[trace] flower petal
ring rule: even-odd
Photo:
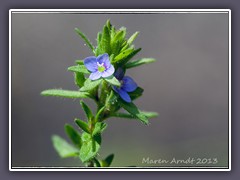
[[[109,68],[111,64],[109,59],[109,55],[106,53],[101,55],[100,54],[97,58],[97,62],[100,64],[102,64],[103,63],[105,68],[108,69]]]
[[[127,92],[131,92],[135,90],[136,90],[137,86],[138,87],[134,80],[130,77],[129,76],[125,76],[125,78],[124,76],[122,80],[123,82],[121,88]]]
[[[123,100],[130,103],[131,101],[131,99],[127,92],[123,90],[120,88],[120,89],[115,87],[115,85],[113,88],[120,96]]]
[[[91,80],[95,80],[101,78],[102,74],[101,72],[97,71],[92,73],[91,73],[89,77]]]
[[[113,65],[110,65],[110,67],[104,71],[102,73],[102,77],[107,77],[111,76],[114,72],[115,70]]]
[[[124,72],[122,68],[120,67],[115,71],[114,75],[118,80],[122,80],[122,79],[124,76]]]
[[[96,57],[92,56],[88,57],[84,59],[84,64],[88,70],[92,72],[96,72],[98,68],[97,61]]]

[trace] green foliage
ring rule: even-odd
[[[89,74],[91,73],[86,69],[87,68],[83,65],[79,65],[75,66],[72,66],[68,68],[69,71],[82,73]]]
[[[105,109],[105,106],[103,106],[103,107],[99,109],[96,115],[95,120],[96,121],[100,121],[101,120],[100,116],[101,116]]]
[[[112,36],[111,42],[112,54],[116,55],[119,54],[122,45],[125,40],[124,37],[125,39],[126,32],[126,28],[123,29],[116,32],[116,33],[114,32]]]
[[[75,73],[75,83],[78,87],[82,87],[83,86],[86,79],[85,78],[84,74],[82,73],[75,72],[74,75]]]
[[[98,44],[95,50],[95,55],[97,56],[104,53],[108,53],[110,57],[112,54],[114,58],[111,58],[111,61],[113,64],[118,63],[117,67],[118,66],[122,66],[127,62],[141,50],[141,48],[135,49],[133,45],[132,44],[136,37],[138,36],[139,32],[135,32],[129,39],[126,39],[126,32],[127,32],[125,27],[123,27],[118,30],[114,29],[116,28],[110,24],[110,21],[106,21],[108,22],[104,25],[102,32],[99,32],[97,38],[97,42]]]
[[[113,76],[111,76],[104,79],[105,80],[111,84],[115,86],[119,86],[118,87],[121,85],[119,81]]]
[[[110,116],[116,117],[123,118],[133,119],[136,119],[137,117],[131,114],[124,113],[120,113],[116,112],[118,113],[114,113]],[[142,114],[148,118],[153,118],[158,116],[158,113],[154,112],[151,112],[141,111]]]
[[[159,114],[155,112],[152,112],[142,111],[142,115],[143,114],[148,118],[153,118],[158,117]]]
[[[100,79],[92,81],[91,79],[87,79],[84,83],[84,86],[79,90],[82,91],[89,91],[93,89],[99,85],[102,81],[102,79]]]
[[[87,133],[83,133],[82,136],[82,145],[79,152],[79,157],[84,164],[86,162],[89,161],[95,157],[98,152],[100,148],[100,143],[89,134]]]
[[[141,59],[129,62],[125,65],[125,68],[129,69],[130,68],[136,67],[141,65],[151,63],[157,61],[155,59],[151,58],[143,58]]]
[[[84,131],[90,134],[91,133],[87,123],[77,118],[76,117],[75,122],[83,131]]]
[[[134,91],[129,93],[130,96],[132,100],[134,100],[141,96],[142,96],[144,90],[140,87],[139,87]]]
[[[85,113],[87,118],[89,119],[87,120],[91,120],[93,118],[93,114],[90,108],[82,101],[80,101],[80,103]]]
[[[78,147],[80,148],[81,146],[81,137],[80,135],[71,125],[67,124],[65,126],[65,131],[66,133],[73,143],[74,144]]]
[[[117,56],[115,58],[113,62],[114,63],[118,63],[120,67],[121,66],[124,65],[126,63],[140,51],[141,51],[141,48],[136,49],[136,51],[134,48],[131,48],[127,49],[123,51]]]
[[[86,92],[74,91],[67,90],[57,89],[48,89],[50,90],[45,90],[41,92],[41,95],[46,96],[54,96],[68,98],[86,98],[91,97],[90,93]]]
[[[100,160],[94,159],[94,167],[110,167],[111,164],[113,160],[114,156],[114,154],[111,154],[104,159],[105,160]]]
[[[106,53],[111,54],[111,48],[110,44],[111,38],[110,32],[111,30],[109,24],[111,22],[107,22],[106,25],[104,25],[102,33],[99,33],[98,35],[97,42],[98,40],[98,45],[95,51],[97,53],[94,55],[98,56],[98,55]]]
[[[92,134],[94,136],[98,134],[100,134],[106,129],[107,125],[106,123],[101,122],[97,122],[95,125],[95,127]]]
[[[78,150],[76,148],[71,145],[66,141],[64,139],[57,135],[53,135],[52,138],[53,145],[56,151],[58,152],[59,156],[63,158],[72,157],[78,156]]]
[[[105,53],[111,54],[111,48],[110,43],[111,39],[110,35],[110,31],[109,26],[108,28],[106,24],[103,29],[102,36],[100,44],[102,52],[102,54]]]
[[[131,45],[136,38],[138,36],[139,32],[136,32],[128,39],[127,44]]]
[[[135,119],[147,125],[149,118],[157,117],[158,114],[154,112],[141,111],[133,102],[133,101],[142,96],[144,90],[139,86],[134,92],[127,92],[131,98],[132,102],[126,102],[115,92],[113,86],[121,88],[123,81],[116,78],[115,74],[109,77],[92,80],[88,77],[91,72],[84,66],[84,60],[75,60],[76,65],[68,67],[68,71],[74,73],[75,84],[77,85],[78,91],[55,89],[51,89],[41,92],[41,95],[46,96],[53,96],[69,98],[90,98],[94,100],[97,106],[96,112],[92,111],[88,105],[81,100],[80,104],[86,115],[86,120],[84,121],[78,118],[74,120],[80,131],[76,130],[69,124],[65,124],[64,128],[67,135],[73,143],[73,146],[59,136],[55,135],[52,138],[53,146],[61,158],[70,157],[79,157],[80,160],[88,166],[101,167],[109,167],[113,160],[114,156],[112,153],[104,159],[100,160],[97,156],[101,147],[102,135],[107,126],[106,119],[112,117]],[[84,40],[86,44],[91,50],[96,57],[105,53],[109,54],[110,63],[114,66],[115,72],[118,68],[122,68],[125,75],[126,70],[156,61],[152,58],[144,58],[132,61],[130,60],[142,49],[134,47],[133,43],[140,32],[136,32],[127,39],[127,30],[124,26],[118,29],[111,25],[110,21],[108,20],[102,29],[102,31],[97,33],[97,43],[95,47],[93,45],[84,33],[83,33],[77,28],[75,28],[76,33]],[[122,108],[128,112],[120,112]]]
[[[86,36],[85,34],[81,32],[78,28],[75,28],[76,33],[84,40],[90,49],[94,52],[94,47],[90,41]]]
[[[102,167],[104,166],[101,166],[101,164],[100,160],[99,160],[95,158],[93,158],[93,161],[94,167]]]
[[[111,164],[114,158],[114,154],[110,154],[110,155],[106,157],[104,161],[107,163],[107,167],[109,167]]]
[[[82,60],[75,60],[75,63],[79,65],[84,65],[84,61]]]
[[[148,124],[148,120],[146,116],[139,110],[135,104],[131,103],[125,103],[124,101],[120,99],[119,101],[120,105],[134,117],[139,120],[145,124]]]

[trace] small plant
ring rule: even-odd
[[[74,157],[78,156],[84,164],[89,167],[109,167],[114,157],[113,153],[104,159],[99,159],[98,154],[102,141],[101,136],[107,126],[106,119],[113,117],[136,119],[147,125],[149,118],[156,117],[158,114],[154,112],[147,112],[139,110],[133,101],[141,96],[144,90],[130,77],[125,75],[127,70],[145,64],[156,61],[152,58],[144,58],[130,61],[142,48],[135,49],[133,42],[139,33],[137,32],[132,35],[129,39],[126,39],[126,28],[123,27],[118,30],[110,24],[109,19],[104,26],[102,32],[99,32],[97,36],[97,45],[95,48],[87,37],[79,29],[75,29],[76,33],[83,39],[94,55],[87,57],[83,60],[76,60],[76,65],[67,69],[75,74],[75,84],[78,86],[79,90],[74,91],[58,89],[51,89],[41,92],[41,95],[46,96],[55,96],[69,98],[89,98],[95,101],[96,105],[96,112],[95,114],[83,100],[79,101],[86,115],[86,121],[76,118],[75,123],[82,131],[80,134],[75,128],[68,124],[65,125],[65,132],[71,140],[73,145],[70,144],[58,135],[53,135],[52,138],[53,146],[61,158]],[[121,111],[123,108],[125,112]]]

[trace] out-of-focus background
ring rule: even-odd
[[[128,71],[128,75],[134,78],[139,85],[145,89],[144,95],[135,102],[142,110],[155,111],[159,113],[159,117],[152,119],[148,127],[136,120],[118,119],[108,119],[108,129],[104,132],[102,146],[100,153],[102,158],[111,153],[116,154],[112,166],[122,167],[131,165],[142,166],[174,166],[174,164],[150,164],[142,163],[143,158],[170,160],[174,158],[179,159],[196,158],[217,158],[218,164],[203,164],[203,166],[228,166],[228,14],[200,14],[192,13],[170,14],[166,13],[158,14],[36,14],[12,13],[12,28],[11,32],[12,68],[12,107],[11,130],[12,148],[11,152],[12,158],[12,166],[28,167],[77,166],[82,165],[78,159],[61,159],[52,147],[51,137],[54,133],[66,138],[63,127],[66,122],[75,125],[73,121],[75,117],[83,118],[84,114],[79,104],[79,100],[39,96],[42,90],[53,88],[76,90],[72,73],[67,71],[67,67],[74,65],[76,59],[83,59],[88,56],[92,55],[89,49],[74,31],[75,26],[80,28],[95,45],[97,32],[101,30],[106,20],[110,19],[112,24],[118,28],[125,26],[128,31],[128,37],[136,31],[141,31],[135,42],[135,46],[144,49],[134,58],[151,57],[158,59],[156,63],[143,66]],[[86,102],[94,109],[94,104],[91,100]]]

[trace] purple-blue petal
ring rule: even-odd
[[[107,77],[111,76],[114,72],[115,70],[113,65],[110,65],[110,67],[104,71],[102,73],[102,77]]]
[[[100,54],[97,58],[97,62],[100,64],[102,64],[103,62],[105,69],[106,67],[106,69],[110,67],[111,64],[109,59],[109,55],[106,53],[101,55]]]
[[[92,73],[91,73],[89,77],[91,80],[95,80],[101,78],[102,74],[101,72],[97,71]]]
[[[125,76],[124,78],[123,76],[122,82],[123,82],[121,87],[124,91],[129,92],[133,92],[138,87],[136,83],[131,77],[127,76]]]
[[[98,69],[97,61],[96,57],[92,56],[88,57],[84,59],[84,64],[88,70],[92,72],[96,72]]]
[[[114,75],[118,80],[122,80],[122,79],[124,76],[124,72],[122,68],[120,67],[115,71]]]
[[[130,103],[131,101],[131,99],[127,92],[120,88],[121,89],[114,87],[113,89],[118,93],[123,100]]]

